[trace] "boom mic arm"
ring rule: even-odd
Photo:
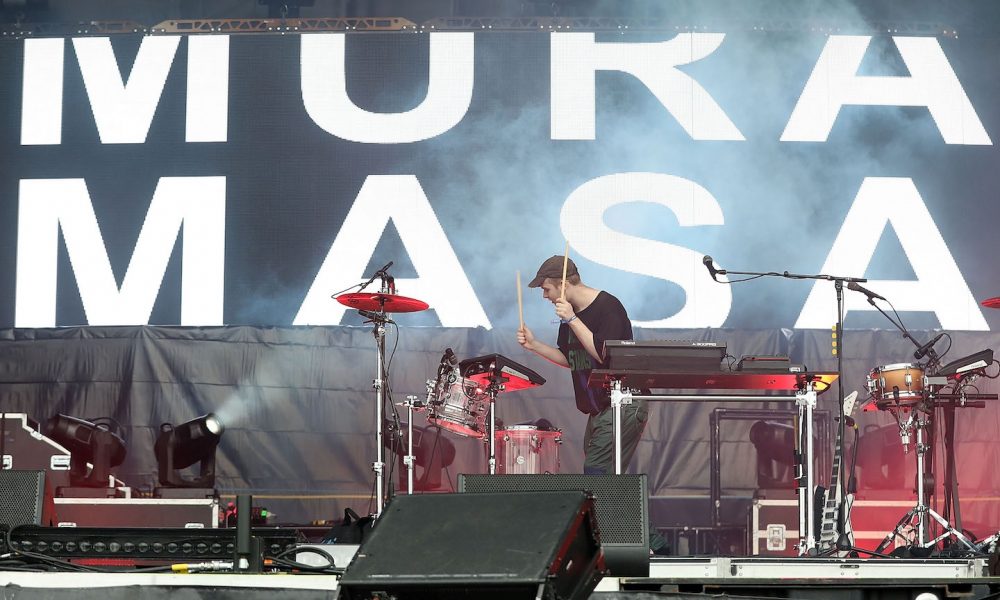
[[[918,360],[922,359],[945,334],[944,331],[933,338],[928,342],[918,348],[913,354],[914,358]]]

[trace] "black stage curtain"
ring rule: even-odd
[[[210,411],[218,413],[228,426],[218,450],[218,488],[223,495],[249,491],[277,515],[277,521],[301,523],[341,515],[345,506],[369,511],[374,479],[371,468],[375,455],[375,341],[369,327],[163,327],[139,326],[0,330],[0,411],[25,413],[40,422],[59,412],[84,418],[111,417],[121,423],[130,454],[115,474],[128,485],[142,489],[155,485],[156,464],[152,449],[161,422],[181,423]],[[497,352],[534,369],[549,381],[540,388],[501,395],[498,416],[508,425],[545,418],[564,430],[560,471],[569,473],[581,471],[584,417],[575,409],[568,373],[520,349],[510,330],[431,328],[390,329],[387,340],[392,402],[398,405],[410,394],[426,397],[425,380],[434,376],[444,348],[453,348],[462,359]],[[710,415],[720,402],[659,402],[652,405],[647,430],[629,470],[649,473],[655,523],[708,525]],[[1000,472],[991,466],[1000,461],[1000,407],[993,401],[985,407],[957,410],[957,455],[964,521],[995,531],[1000,525],[1000,511],[993,500],[1000,488]],[[783,354],[813,370],[836,370],[829,331],[703,329],[699,330],[637,330],[638,339],[725,340],[731,355]],[[875,367],[912,361],[913,346],[894,331],[848,330],[844,336],[845,389],[867,397],[865,376]],[[756,487],[755,452],[747,437],[752,421],[731,421],[720,430],[721,477],[724,495],[749,497]],[[483,442],[443,432],[439,444],[453,443],[457,457],[442,473],[439,491],[452,491],[458,474],[486,472]],[[913,452],[881,470],[905,468],[902,488],[888,491],[873,468],[861,474],[862,494],[912,498]],[[1000,334],[964,332],[953,334],[954,344],[944,361],[1000,345]],[[860,428],[873,434],[896,425],[891,415],[879,411],[860,414]],[[387,451],[387,469],[397,490],[406,479],[400,465]],[[738,407],[783,410],[793,408],[788,402],[755,402]],[[895,450],[862,445],[861,463]],[[836,413],[836,389],[821,396],[818,407]],[[999,391],[992,379],[976,382],[984,394]],[[669,502],[683,498],[699,500],[687,508]],[[914,332],[918,340],[930,339],[935,332]],[[417,414],[414,424],[425,426],[425,415]],[[744,517],[733,513],[723,519],[736,522]],[[397,407],[402,422],[406,420],[405,408]]]

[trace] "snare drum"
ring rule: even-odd
[[[559,472],[559,447],[561,443],[562,432],[557,430],[542,430],[533,425],[518,425],[495,431],[496,472],[500,474],[543,474]]]
[[[877,367],[871,371],[867,380],[869,390],[876,404],[911,405],[923,400],[924,372],[920,365],[908,363],[902,363]]]
[[[489,409],[489,396],[480,391],[474,381],[462,378],[444,386],[438,398],[431,401],[429,408],[428,422],[462,436],[476,438],[486,438],[486,421]]]

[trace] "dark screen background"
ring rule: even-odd
[[[1000,294],[994,264],[1000,245],[995,235],[999,154],[994,146],[947,146],[925,107],[844,107],[826,143],[778,141],[827,38],[817,33],[735,31],[706,59],[681,67],[710,93],[744,135],[745,141],[694,141],[637,78],[621,72],[597,72],[596,140],[550,140],[550,34],[525,32],[481,33],[475,37],[475,86],[470,110],[458,125],[436,138],[405,144],[362,144],[335,138],[315,124],[302,106],[298,35],[234,35],[230,41],[228,142],[184,142],[187,43],[180,44],[145,144],[101,144],[71,41],[66,42],[62,144],[49,146],[20,146],[23,40],[0,40],[0,326],[13,326],[19,180],[35,178],[85,178],[116,278],[121,283],[158,179],[166,176],[226,176],[225,324],[290,325],[365,179],[371,175],[416,175],[493,327],[515,327],[517,318],[512,274],[519,268],[526,281],[543,259],[564,249],[558,214],[571,191],[593,178],[620,172],[648,171],[684,177],[706,188],[721,205],[726,221],[722,226],[681,227],[669,209],[645,204],[617,205],[604,216],[612,229],[709,253],[729,269],[818,273],[864,177],[911,177],[977,301]],[[427,90],[428,35],[400,32],[347,34],[347,89],[354,103],[370,111],[401,112],[419,104]],[[939,37],[942,47],[992,140],[1000,129],[1000,80],[994,67],[1000,44],[990,36]],[[618,294],[635,320],[663,318],[691,301],[677,284],[579,259],[585,281]],[[725,327],[792,327],[812,286],[807,282],[762,280],[733,288],[733,303]],[[867,273],[841,273],[887,279],[912,279],[913,272],[891,227],[886,229]],[[176,245],[149,323],[179,323],[181,255]],[[57,325],[87,324],[64,246],[60,250]],[[889,35],[876,35],[859,75],[907,75]],[[396,278],[418,276],[391,224],[369,262],[370,271],[393,259]],[[111,38],[118,64],[127,76],[142,38],[125,34]],[[599,41],[666,41],[674,32],[598,35]],[[530,323],[547,323],[550,312],[529,294],[525,314]],[[852,313],[849,327],[886,327],[878,314]],[[903,313],[912,328],[940,326],[933,314]],[[400,324],[439,325],[433,311],[400,317]],[[993,311],[983,310],[991,329],[999,323]]]

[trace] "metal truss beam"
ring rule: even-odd
[[[880,34],[958,37],[959,33],[954,25],[931,22],[815,22],[799,20],[773,19],[754,21],[728,21],[724,19],[709,23],[680,23],[660,18],[594,17],[439,17],[418,24],[400,17],[365,17],[367,18],[215,19],[169,20],[149,26],[132,21],[97,21],[82,23],[28,23],[0,24],[0,39],[63,36],[103,36],[119,34],[237,34],[241,33],[278,34],[331,31],[344,32],[388,32],[399,31],[420,32],[443,31],[515,31],[532,32],[545,31],[642,32],[672,34],[684,32],[718,32],[741,31],[835,34]],[[962,34],[996,34],[983,30],[966,30]]]

